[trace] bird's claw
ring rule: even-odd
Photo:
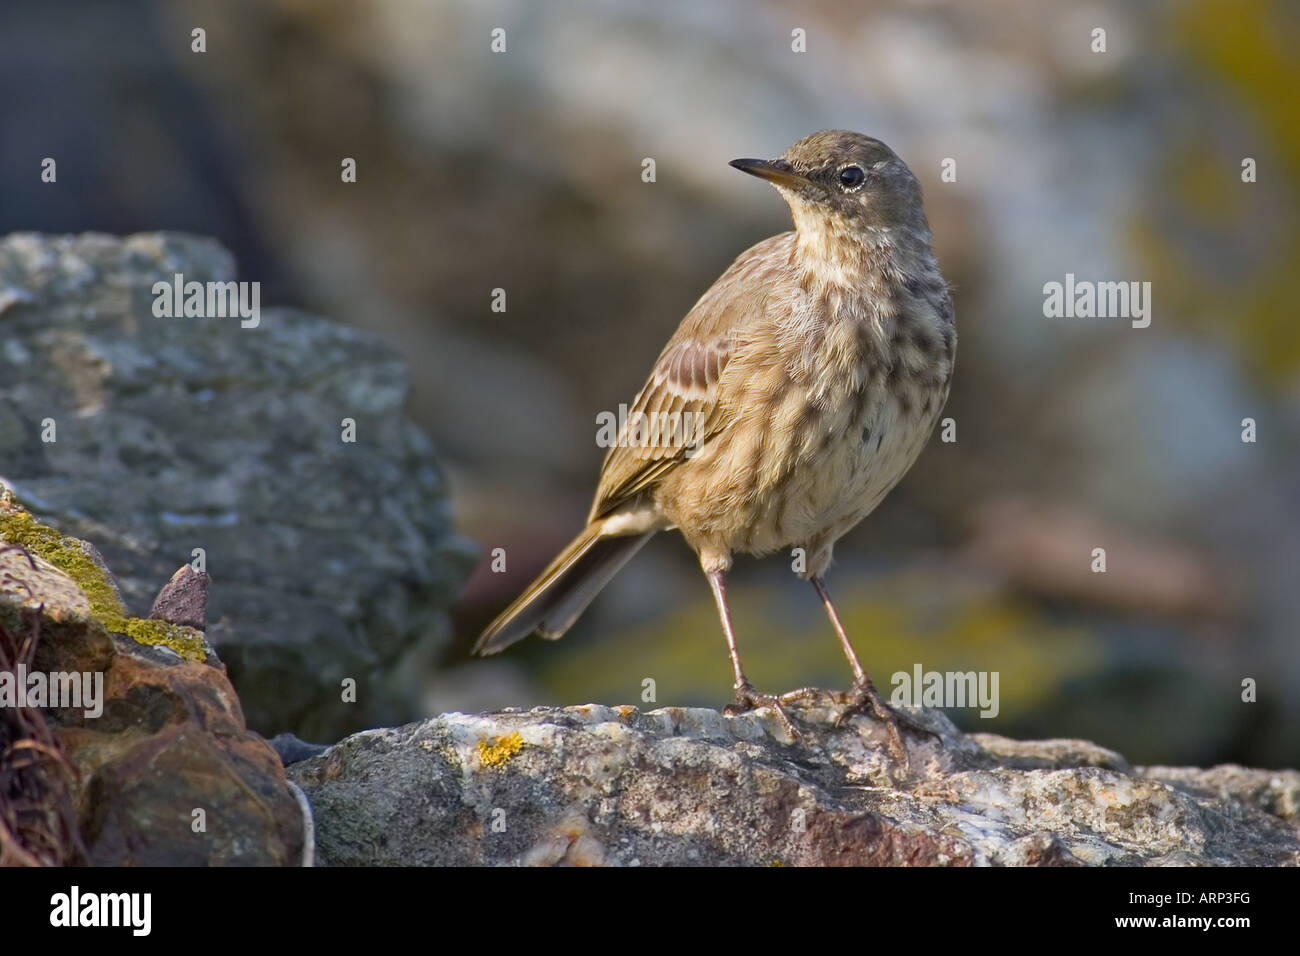
[[[723,713],[729,716],[735,716],[762,707],[769,707],[775,712],[784,729],[790,737],[796,740],[800,739],[799,733],[793,724],[783,704],[806,697],[808,688],[777,695],[758,692],[748,681],[736,685],[735,701],[724,708]]]
[[[902,766],[905,773],[910,770],[910,761],[899,727],[900,719],[912,729],[938,737],[935,732],[921,725],[908,715],[895,713],[881,698],[868,678],[856,682],[847,696],[847,705],[836,720],[836,727],[842,727],[854,716],[861,714],[873,716],[886,726],[891,752]]]

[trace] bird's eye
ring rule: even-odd
[[[839,174],[839,178],[844,187],[851,189],[861,185],[865,178],[865,173],[861,167],[854,165],[849,165],[840,170]]]

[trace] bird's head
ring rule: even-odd
[[[798,232],[805,241],[825,232],[827,240],[837,237],[868,243],[873,241],[895,243],[911,234],[928,244],[930,236],[923,210],[920,184],[906,164],[884,143],[859,133],[842,130],[828,130],[812,134],[789,147],[782,156],[774,160],[738,159],[731,162],[733,167],[772,182],[790,206]]]

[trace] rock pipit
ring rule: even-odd
[[[878,695],[850,643],[823,582],[835,542],[875,508],[918,458],[947,400],[957,339],[948,289],[934,257],[919,183],[905,163],[879,140],[848,131],[821,131],[795,143],[776,160],[738,159],[730,165],[771,182],[791,208],[795,230],[769,238],[743,253],[695,304],[664,349],[603,465],[587,527],[482,634],[474,651],[494,654],[534,631],[551,640],[561,637],[616,572],[658,531],[677,528],[697,554],[714,595],[735,675],[736,710],[770,705],[794,735],[783,703],[814,693],[809,687],[782,695],[758,693],[742,671],[723,581],[736,552],[760,555],[784,549],[803,549],[792,563],[816,588],[854,673],[854,685],[841,718],[868,709],[887,725],[893,750],[907,761],[895,718]]]

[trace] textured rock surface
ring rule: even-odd
[[[1300,860],[1300,773],[1224,767],[1207,770],[1130,767],[1121,755],[1080,740],[1015,741],[993,735],[963,735],[939,712],[918,710],[913,718],[939,736],[906,731],[912,773],[904,776],[885,754],[880,726],[859,717],[840,730],[833,726],[836,703],[828,696],[794,712],[804,740],[791,746],[768,710],[730,718],[711,710],[666,708],[648,713],[596,705],[472,716],[449,714],[405,727],[362,732],[289,769],[314,807],[318,860],[321,864],[737,864],[1028,865],[1297,864]]]
[[[219,660],[197,632],[176,630],[198,638],[199,653],[185,657],[166,643],[143,644],[106,628],[96,615],[99,604],[58,562],[74,566],[64,539],[43,534],[46,557],[9,544],[18,512],[0,496],[0,638],[7,647],[24,648],[36,641],[28,671],[102,675],[102,712],[84,706],[47,709],[55,741],[75,772],[70,794],[87,863],[101,865],[296,865],[302,859],[303,816],[287,785],[280,759],[266,741],[246,728],[240,704]],[[112,584],[104,567],[96,562],[93,569]],[[13,754],[0,751],[0,769]]]
[[[229,667],[252,726],[268,734],[291,729],[308,738],[331,739],[361,727],[398,723],[418,715],[418,678],[446,632],[445,610],[468,569],[466,546],[450,534],[444,484],[427,440],[402,415],[409,377],[401,359],[374,338],[298,311],[262,307],[260,326],[242,329],[238,318],[158,318],[153,315],[152,283],[182,273],[187,281],[234,280],[236,266],[214,241],[176,234],[49,236],[17,234],[0,239],[0,474],[38,515],[68,533],[94,541],[116,573],[126,604],[141,615],[169,575],[202,547],[216,586],[208,609],[209,637]],[[338,687],[346,676],[358,682],[358,702],[342,706]],[[345,417],[356,420],[356,443],[339,440]],[[42,440],[46,420],[54,420],[57,441]]]

